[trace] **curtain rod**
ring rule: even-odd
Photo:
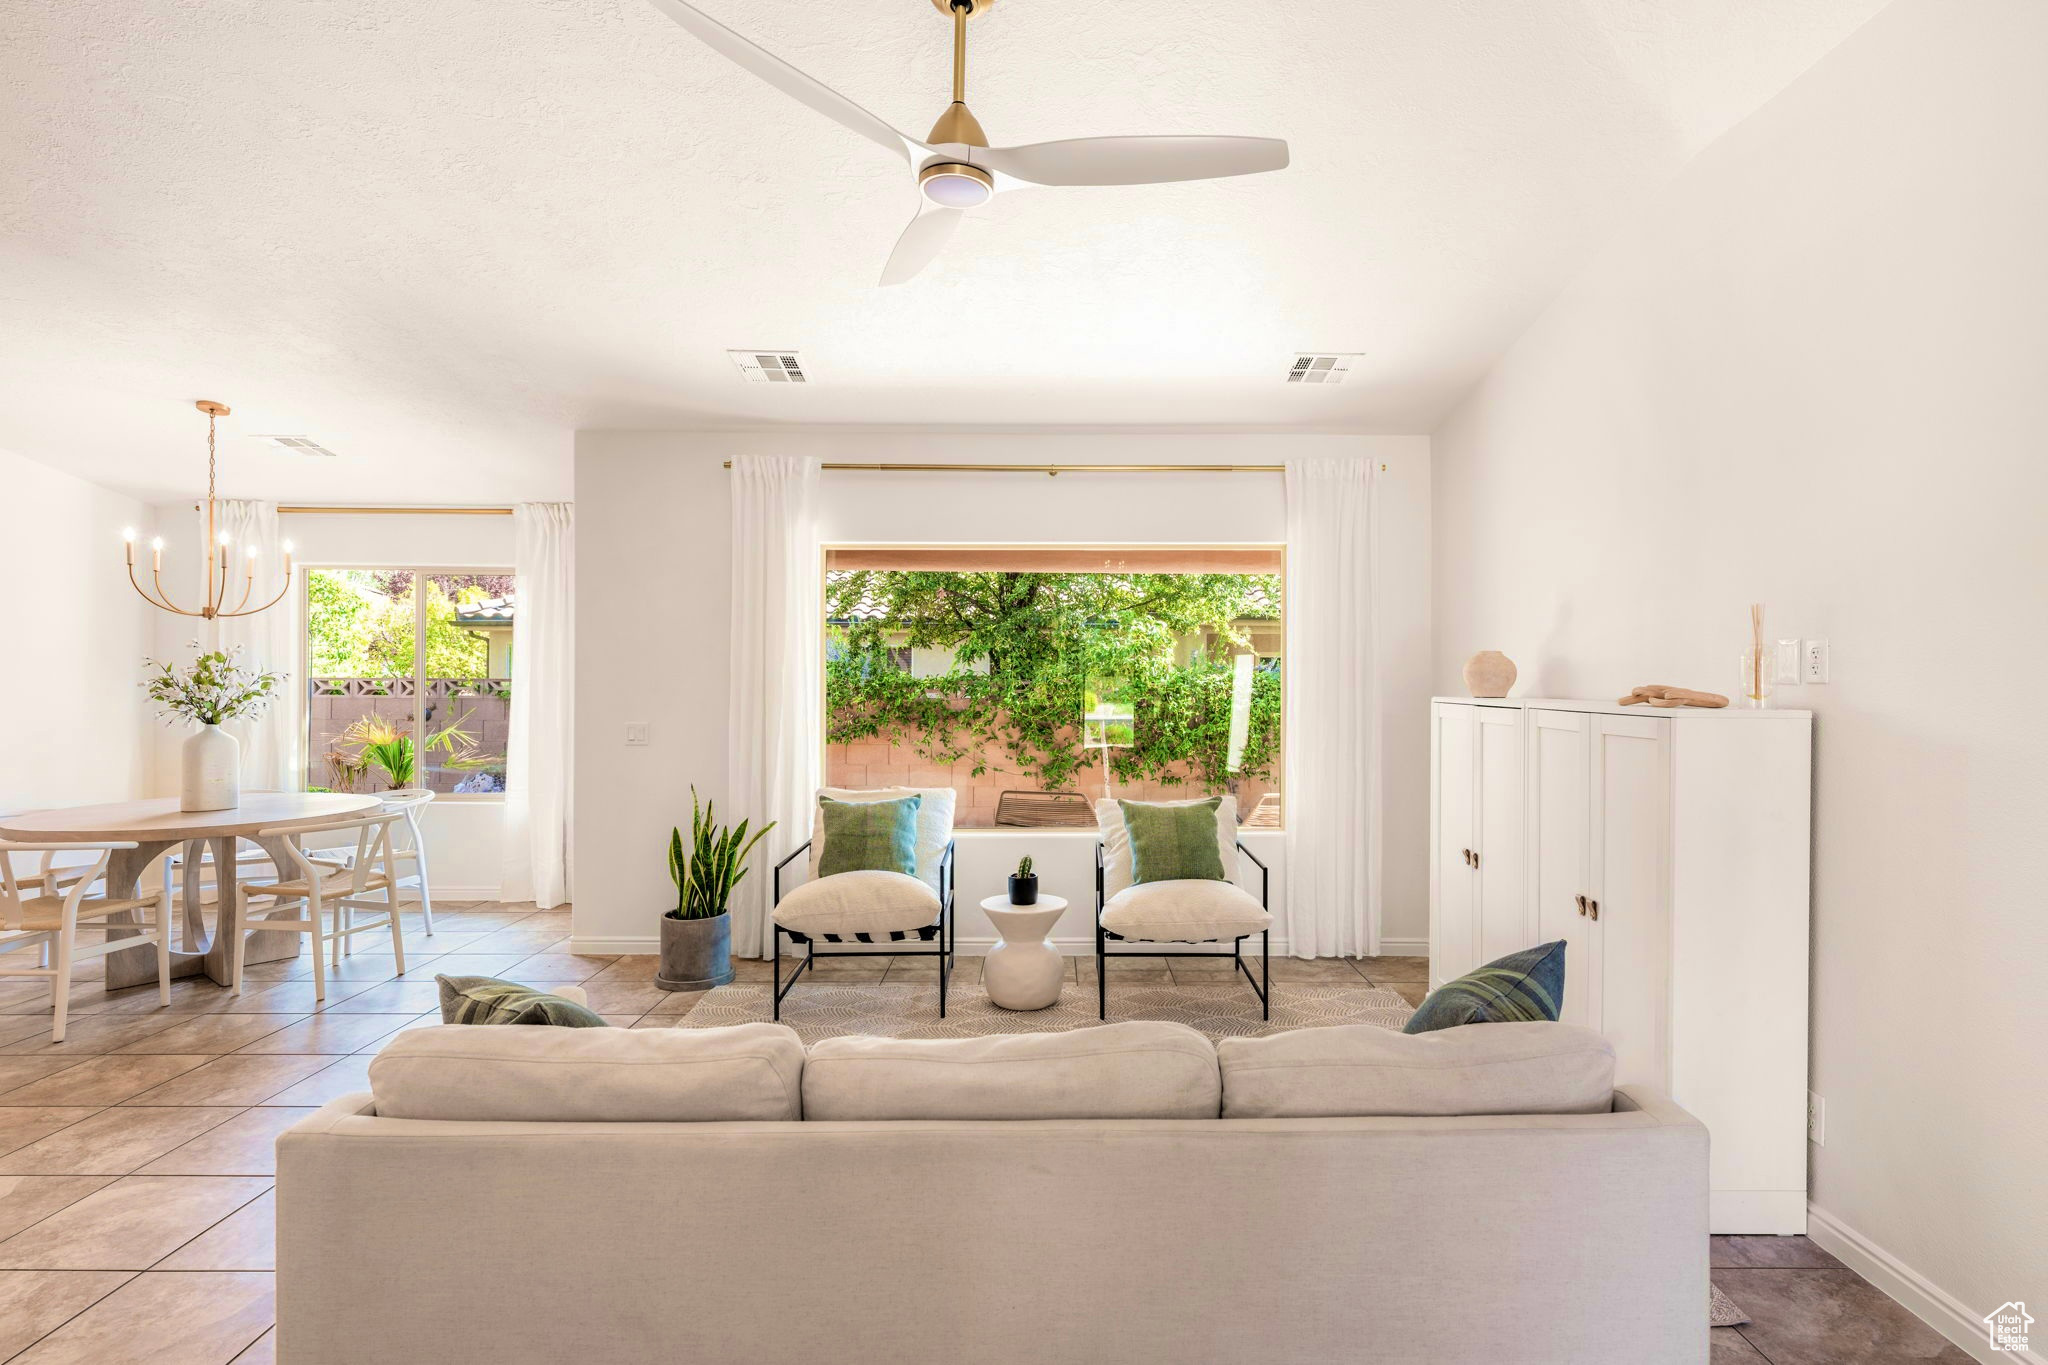
[[[280,505],[277,510],[279,515],[388,515],[399,516],[422,515],[502,516],[512,516],[513,509],[505,507],[366,506]]]
[[[819,467],[826,471],[875,472],[943,472],[1028,473],[1055,476],[1064,473],[1154,474],[1159,473],[1285,473],[1285,466],[1277,464],[1218,465],[1214,464],[1078,464],[908,463],[860,463],[826,462]],[[726,460],[722,467],[732,469],[732,461]],[[1381,462],[1379,471],[1386,472],[1388,467]]]

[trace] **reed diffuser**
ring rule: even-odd
[[[1751,645],[1742,653],[1740,694],[1743,704],[1752,708],[1767,707],[1775,678],[1774,656],[1766,651],[1763,622],[1764,608],[1762,603],[1754,603],[1749,607],[1752,633]]]

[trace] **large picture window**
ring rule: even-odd
[[[515,611],[509,570],[457,572],[396,567],[392,568],[317,568],[306,571],[304,665],[308,723],[304,785],[311,791],[371,792],[421,786],[448,796],[493,796],[503,793]]]
[[[839,547],[827,551],[825,597],[826,775],[830,785],[952,787],[958,794],[958,827],[1095,827],[1092,803],[1105,795],[1138,800],[1170,800],[1233,792],[1246,826],[1279,827],[1283,815],[1281,770],[1283,591],[1279,547],[972,549]]]

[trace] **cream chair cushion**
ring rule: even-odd
[[[935,894],[941,893],[941,867],[946,847],[952,839],[957,796],[952,788],[891,787],[878,789],[821,789],[818,795],[840,802],[868,802],[898,800],[911,795],[919,796],[915,854],[917,875]],[[822,804],[814,803],[808,867],[810,878],[817,880],[825,842]]]
[[[1108,900],[1101,915],[1102,927],[1127,939],[1176,942],[1205,942],[1261,933],[1269,928],[1273,918],[1251,895],[1229,882],[1192,879],[1144,883],[1129,886]]]
[[[1095,812],[1103,845],[1104,896],[1112,899],[1132,885],[1133,861],[1129,834],[1120,804],[1112,798],[1095,802]],[[1218,847],[1222,867],[1231,883],[1237,882],[1242,870],[1236,846],[1238,827],[1235,797],[1226,793],[1220,800],[1216,814]],[[1190,805],[1211,799],[1205,796],[1194,800],[1150,804]]]
[[[886,870],[857,870],[811,880],[786,893],[772,913],[775,924],[809,936],[834,936],[844,939],[863,934],[879,936],[912,931],[937,923],[940,915],[940,900],[931,887],[917,877]]]
[[[650,1122],[793,1121],[801,1118],[802,1045],[793,1030],[779,1024],[753,1023],[715,1029],[618,1029],[441,1025],[410,1030],[396,1037],[370,1065],[369,1076],[377,1113],[384,1117],[481,1122]]]
[[[804,1067],[804,1102],[806,1120],[862,1120],[1214,1119],[1219,1113],[1220,1089],[1213,1044],[1191,1027],[1168,1022],[1128,1022],[1067,1032],[999,1035],[968,1039],[913,1040],[870,1036],[833,1037],[812,1044]]]
[[[1225,1118],[1290,1118],[1568,1114],[1606,1113],[1612,1106],[1616,1057],[1610,1043],[1597,1031],[1558,1022],[1470,1024],[1412,1036],[1367,1024],[1300,1029],[1258,1038],[1227,1038],[1218,1043]]]

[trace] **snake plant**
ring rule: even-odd
[[[714,918],[727,912],[731,895],[748,870],[744,864],[755,845],[776,825],[772,821],[748,838],[749,821],[743,820],[736,829],[721,828],[715,822],[715,803],[707,802],[700,809],[694,785],[692,789],[693,817],[691,843],[686,847],[679,828],[672,831],[668,854],[669,872],[678,889],[678,906],[668,916],[685,920]]]

